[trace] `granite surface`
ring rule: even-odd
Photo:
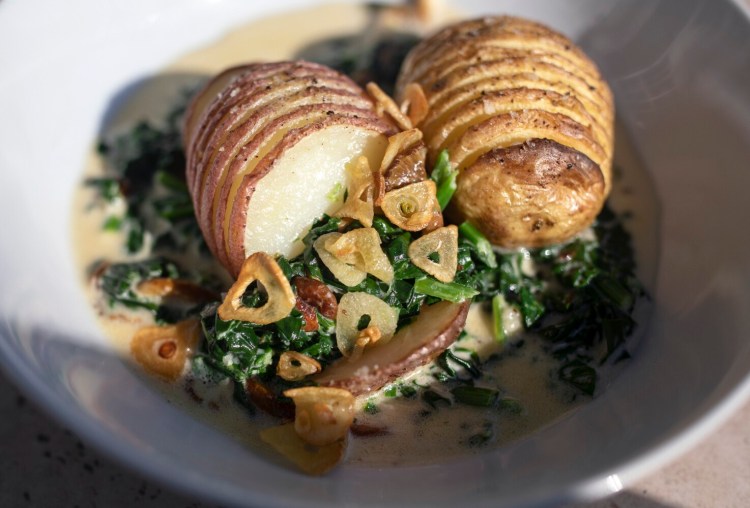
[[[70,430],[59,425],[36,407],[0,373],[0,507],[59,508],[156,508],[216,508],[217,505],[186,497],[154,483],[134,472],[128,470],[89,447]],[[705,441],[657,473],[605,500],[568,508],[636,508],[707,507],[737,508],[749,506],[750,500],[750,403]]]

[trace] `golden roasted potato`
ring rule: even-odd
[[[397,132],[394,124],[386,117],[376,113],[372,99],[357,85],[344,75],[324,66],[306,62],[279,62],[247,65],[227,70],[210,81],[193,99],[188,109],[183,137],[187,156],[187,179],[199,224],[210,249],[231,274],[236,276],[245,258],[256,251],[292,256],[301,251],[304,232],[315,219],[340,207],[343,193],[335,190],[347,188],[347,167],[361,156],[366,156],[372,167],[379,167],[389,136]]]
[[[501,15],[457,23],[424,40],[409,53],[401,69],[396,88],[397,99],[408,110],[418,97],[420,103],[417,127],[423,131],[429,159],[433,164],[441,150],[448,149],[451,164],[459,170],[458,188],[448,214],[459,220],[471,220],[495,244],[503,247],[540,246],[565,241],[592,223],[602,206],[611,186],[614,108],[612,95],[593,62],[566,37],[532,21]]]

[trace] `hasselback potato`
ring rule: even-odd
[[[230,69],[213,78],[191,101],[185,118],[184,141],[187,159],[187,180],[199,225],[211,252],[236,277],[245,258],[256,251],[293,256],[302,250],[301,238],[315,219],[340,207],[347,184],[347,169],[361,156],[367,156],[372,167],[378,167],[387,145],[387,138],[397,130],[388,118],[375,112],[373,101],[362,89],[347,77],[327,67],[307,62],[280,62],[246,65]]]
[[[420,86],[427,103],[426,113],[419,115],[417,126],[423,131],[431,163],[444,148],[448,150],[451,162],[459,171],[458,188],[449,211],[454,220],[471,220],[495,244],[503,247],[540,246],[567,240],[589,225],[600,210],[611,186],[614,108],[612,94],[592,61],[566,37],[534,22],[507,16],[498,16],[463,22],[448,27],[418,44],[408,55],[399,74],[396,92],[398,101],[409,103],[415,84]]]

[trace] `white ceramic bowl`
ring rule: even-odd
[[[1,320],[0,363],[19,386],[87,440],[126,463],[174,487],[232,504],[267,506],[395,505],[454,506],[509,506],[589,498],[615,491],[680,453],[726,418],[750,392],[750,238],[746,222],[750,217],[750,27],[746,15],[731,2],[604,0],[466,1],[460,7],[472,14],[503,11],[539,19],[574,37],[597,60],[615,92],[619,113],[651,175],[660,207],[657,242],[646,247],[658,252],[658,274],[652,291],[654,314],[635,358],[604,394],[563,420],[509,446],[463,460],[421,467],[376,469],[345,467],[326,478],[307,478],[269,464],[228,438],[164,403],[121,363],[101,336],[77,283],[71,247],[71,199],[87,152],[106,111],[124,97],[133,86],[182,53],[211,41],[237,22],[309,3],[300,1],[248,2],[213,0],[71,0],[64,2],[0,1],[0,310]]]

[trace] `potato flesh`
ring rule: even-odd
[[[248,205],[247,214],[248,219],[244,234],[244,252],[264,251],[273,254],[277,253],[289,257],[299,254],[305,248],[301,241],[313,221],[324,213],[331,214],[341,205],[341,201],[330,201],[329,193],[338,185],[345,188],[347,184],[347,166],[356,162],[357,157],[364,154],[373,161],[377,160],[385,148],[385,138],[377,133],[348,126],[334,126],[309,136],[298,143],[275,162],[273,169],[259,182]]]

